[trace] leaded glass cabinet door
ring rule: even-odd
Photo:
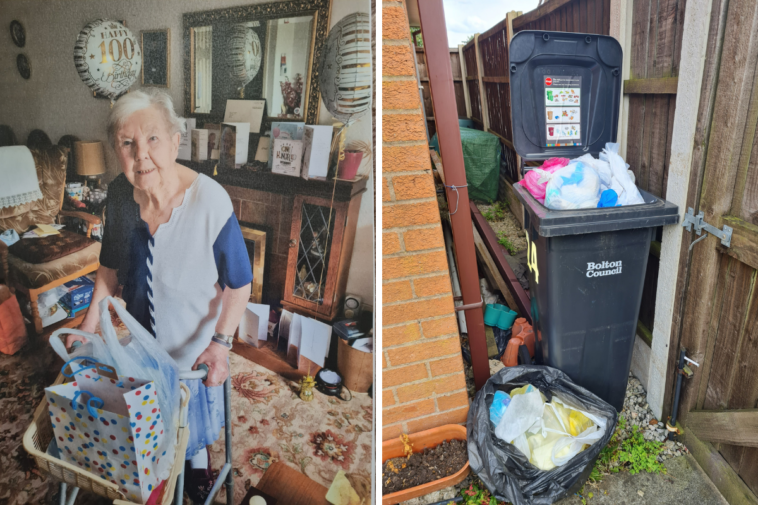
[[[338,273],[340,251],[345,219],[345,205],[336,201],[332,207],[330,200],[300,195],[295,198],[290,243],[285,299],[294,304],[322,314],[329,314],[332,308],[335,283]]]

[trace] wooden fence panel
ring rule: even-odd
[[[676,87],[674,80],[678,74],[685,0],[634,0],[632,15],[632,44],[630,56],[630,86],[625,86],[625,93],[629,94],[629,116],[627,134],[627,162],[634,173],[638,187],[665,199],[675,108],[677,96],[669,92]],[[654,327],[655,294],[657,285],[659,260],[656,255],[650,254],[640,313],[640,322],[651,333]],[[670,85],[665,87],[657,85],[667,82],[662,79],[668,79]],[[635,93],[635,88],[647,92]],[[646,93],[653,90],[659,93]]]
[[[436,131],[436,128],[427,68],[425,54],[423,47],[416,47],[416,58],[420,82],[422,89],[423,108],[430,140]],[[451,67],[453,76],[457,110],[459,118],[466,118],[467,116],[462,75],[461,74],[460,56],[457,49],[450,48],[450,53]]]
[[[517,33],[524,30],[542,30],[609,35],[610,31],[610,0],[550,0],[538,8],[514,19],[513,24],[513,32]]]

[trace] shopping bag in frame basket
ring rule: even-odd
[[[73,382],[53,386],[45,389],[53,429],[60,459],[77,465],[119,486],[120,491],[131,501],[145,503],[159,483],[157,468],[161,457],[165,455],[169,439],[164,433],[164,427],[154,383],[136,378],[118,376],[114,368],[97,362],[93,359],[80,357],[63,366],[64,373],[69,363],[75,372],[66,375],[74,378]],[[71,362],[84,360],[82,366]]]

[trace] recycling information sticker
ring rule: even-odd
[[[545,76],[545,85],[546,147],[581,146],[581,76],[563,76],[557,77]]]

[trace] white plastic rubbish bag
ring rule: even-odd
[[[80,356],[85,352],[100,363],[113,367],[119,376],[137,377],[150,381],[155,384],[168,439],[175,443],[167,444],[166,455],[162,457],[157,468],[158,476],[162,481],[169,477],[174,459],[176,436],[181,395],[180,390],[177,365],[167,352],[159,345],[154,337],[123,307],[113,297],[107,297],[99,303],[101,318],[100,323],[103,334],[103,339],[98,335],[71,329],[56,330],[50,337],[50,344],[59,356],[66,362],[73,358],[67,351],[59,335],[74,334],[84,336],[87,342],[75,355]],[[109,303],[113,306],[124,325],[130,332],[130,336],[118,340],[108,309]]]
[[[547,403],[539,390],[534,389],[530,392],[513,396],[509,405],[495,429],[495,435],[502,440],[513,445],[524,454],[531,463],[540,469],[546,471],[565,464],[586,447],[601,439],[605,433],[606,420],[602,418],[567,405],[558,395],[554,395],[551,402]],[[581,420],[579,425],[582,432],[576,433],[576,426],[572,426],[572,418]]]
[[[550,209],[561,210],[588,208],[596,208],[599,201],[601,192],[600,185],[600,178],[595,170],[588,164],[575,160],[567,166],[560,169],[554,173],[547,184],[545,202],[545,206]]]
[[[619,148],[619,144],[615,143],[607,143],[605,148],[600,155],[600,160],[608,162],[613,174],[614,184],[611,188],[618,194],[618,204],[623,205],[632,205],[645,203],[635,183],[634,176],[632,172],[628,170],[628,166],[618,153]]]

